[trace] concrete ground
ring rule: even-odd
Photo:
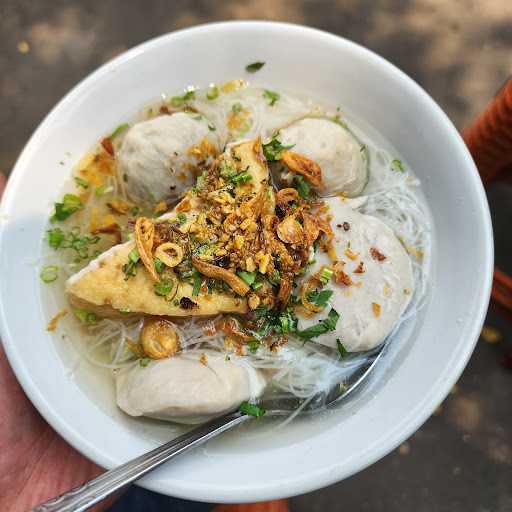
[[[316,27],[347,37],[374,50],[397,65],[422,85],[435,99],[459,128],[465,126],[485,105],[510,73],[512,65],[512,2],[508,0],[302,0],[243,0],[145,1],[3,0],[0,4],[0,110],[0,171],[8,174],[25,142],[42,118],[62,95],[100,64],[142,41],[175,29],[209,21],[232,19],[265,19],[291,21]],[[497,343],[481,341],[457,386],[432,418],[410,439],[394,452],[366,470],[338,484],[291,500],[292,512],[336,511],[499,512],[512,511],[512,326],[491,310],[486,324],[497,329],[502,339]],[[512,214],[512,188],[510,184],[499,184],[489,189],[496,239],[496,259],[501,267],[512,273],[510,221]],[[133,488],[113,510],[185,510],[183,503],[172,503],[166,498]],[[187,510],[204,510],[203,506],[189,504]],[[508,351],[509,367],[503,362]]]

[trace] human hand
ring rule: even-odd
[[[39,503],[54,497],[99,475],[103,470],[80,454],[64,441],[43,419],[25,395],[17,381],[8,363],[2,346],[0,346],[0,423],[0,510],[14,512],[29,510]],[[0,171],[0,198],[5,187],[6,177]],[[103,510],[107,505],[94,509]]]

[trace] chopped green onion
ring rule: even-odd
[[[131,250],[128,256],[128,263],[122,266],[122,270],[126,275],[125,280],[129,279],[130,276],[135,276],[137,272],[137,266],[140,260],[140,256],[136,248]]]
[[[261,417],[265,414],[265,410],[257,405],[256,404],[252,404],[246,401],[244,401],[240,406],[239,411],[240,409],[240,412],[246,415],[253,416],[257,418]]]
[[[210,87],[209,91],[206,95],[207,99],[211,101],[215,100],[219,95],[219,89],[217,86],[214,86]]]
[[[151,358],[147,357],[146,357],[139,359],[139,365],[142,367],[147,367],[151,361]]]
[[[59,267],[55,265],[48,265],[43,268],[40,273],[40,278],[41,278],[43,282],[48,283],[54,282],[58,277],[59,269]]]
[[[74,177],[74,181],[76,182],[77,186],[87,189],[89,186],[89,182],[86,180],[80,177]]]
[[[208,124],[208,127],[209,131],[216,131],[216,127],[214,125]]]
[[[245,70],[250,73],[254,73],[260,70],[265,64],[265,62],[260,61],[256,61],[256,62],[249,64],[245,67]]]
[[[271,141],[266,144],[262,144],[264,155],[267,161],[276,161],[281,159],[282,152],[286,150],[290,149],[295,145],[289,145],[287,146],[282,144],[278,139],[278,135],[274,135],[271,140]]]
[[[247,343],[247,346],[250,353],[255,354],[260,346],[260,342],[256,340],[254,340]]]
[[[129,128],[129,124],[125,123],[124,123],[120,125],[111,133],[111,134],[109,138],[112,140],[118,136],[124,131],[128,128]]]
[[[328,314],[327,318],[321,321],[317,324],[296,333],[300,337],[306,340],[310,340],[313,338],[331,331],[335,330],[337,322],[340,316],[334,309],[331,309]]]
[[[192,271],[189,271],[181,272],[180,275],[181,278],[187,280],[185,279],[189,279],[194,275],[194,271],[190,270]]]
[[[263,95],[263,97],[269,100],[269,105],[272,106],[280,99],[280,94],[276,92],[268,90],[264,90]]]
[[[137,249],[132,249],[128,255],[129,262],[136,263],[139,261],[140,257],[139,253],[138,253]]]
[[[304,177],[300,175],[296,175],[294,178],[295,187],[298,191],[299,195],[302,199],[308,199],[310,195],[310,187]]]
[[[164,271],[165,265],[159,258],[154,258],[154,263],[156,272],[159,274],[160,274]]]
[[[104,195],[113,191],[114,190],[113,186],[100,186],[95,189],[95,193],[97,197],[100,197]]]
[[[193,274],[193,287],[192,296],[198,296],[199,294],[202,282],[203,279],[201,274],[196,270],[195,270]]]
[[[338,350],[341,356],[341,358],[345,358],[348,354],[348,352],[344,346],[339,338],[337,338],[336,341]]]
[[[241,112],[241,111],[243,107],[241,103],[239,102],[237,102],[232,105],[232,111],[233,113],[237,113]]]
[[[187,91],[184,95],[180,96],[175,96],[171,97],[170,102],[172,106],[177,107],[183,106],[186,102],[190,100],[195,98],[195,92],[196,91],[192,90],[191,91]]]
[[[161,296],[167,296],[172,290],[174,285],[173,281],[168,279],[165,279],[161,281],[154,284],[154,291],[156,295]]]
[[[100,241],[100,236],[80,236],[80,232],[79,228],[74,228],[66,234],[64,231],[59,228],[55,228],[47,231],[47,239],[50,247],[56,250],[60,248],[70,248],[77,252],[77,259],[74,261],[79,261],[87,259],[90,257],[88,249],[88,245],[93,245]]]
[[[230,360],[230,356],[228,355],[226,355],[224,360],[226,361],[224,362],[229,362]]]
[[[60,247],[65,237],[65,235],[63,231],[59,228],[55,228],[47,231],[47,239],[50,247],[57,249]]]
[[[51,222],[60,221],[64,221],[71,215],[83,207],[83,205],[78,196],[71,194],[65,194],[63,198],[63,202],[61,203],[56,202],[54,206],[55,206],[55,211],[51,218]]]
[[[402,173],[405,172],[405,168],[401,160],[397,159],[395,159],[391,162],[391,166],[392,170],[402,172]]]
[[[307,297],[308,301],[318,306],[325,306],[334,292],[331,290],[324,290],[320,291],[314,290],[316,291],[308,292]]]
[[[322,321],[325,327],[330,331],[334,330],[336,327],[337,322],[340,317],[336,310],[332,309],[331,309],[329,313],[327,318]]]
[[[181,225],[187,222],[187,218],[186,214],[182,213],[180,213],[177,215],[177,219]]]
[[[246,284],[250,286],[254,284],[256,277],[256,271],[252,272],[240,271],[238,271],[237,274]]]
[[[140,213],[140,208],[137,206],[131,207],[130,214],[135,217],[136,216]]]
[[[74,312],[78,319],[83,323],[87,325],[95,325],[97,322],[97,315],[93,312],[88,311],[84,309],[75,309]]]
[[[330,280],[334,274],[334,272],[331,268],[327,267],[326,267],[324,268],[323,268],[320,274],[320,280],[323,284],[327,284]]]

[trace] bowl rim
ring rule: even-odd
[[[485,240],[485,267],[480,278],[481,290],[477,314],[467,322],[471,324],[469,339],[442,379],[438,378],[438,383],[409,414],[406,421],[401,422],[400,427],[390,431],[385,442],[378,448],[364,454],[356,468],[350,470],[334,467],[327,467],[315,472],[304,473],[299,477],[277,482],[268,481],[263,484],[248,484],[247,489],[233,488],[233,501],[239,501],[271,499],[301,494],[335,483],[364,469],[385,456],[411,435],[428,419],[435,408],[446,396],[463,371],[474,349],[485,318],[491,292],[494,254],[493,237],[490,212],[485,192],[476,167],[462,138],[448,117],[426,91],[416,82],[393,64],[367,48],[340,36],[318,29],[297,24],[281,22],[244,20],[240,21],[224,21],[202,24],[170,32],[148,40],[130,49],[102,65],[79,82],[56,104],[40,123],[21,152],[13,168],[1,204],[9,203],[22,176],[22,169],[50,123],[60,114],[60,110],[77,98],[95,82],[116,67],[155,47],[168,44],[169,40],[211,31],[221,31],[233,28],[260,28],[270,27],[300,33],[305,36],[335,43],[357,53],[392,74],[434,113],[450,132],[455,149],[461,151],[468,169],[467,178],[471,181],[484,217],[482,223]],[[112,467],[109,458],[98,452],[91,454],[86,442],[66,423],[65,419],[56,415],[32,381],[30,376],[16,352],[14,340],[8,328],[2,297],[0,295],[0,337],[10,364],[20,384],[32,403],[50,425],[71,445],[86,457],[107,468]],[[226,498],[225,490],[213,485],[203,484],[201,488],[191,489],[180,481],[166,486],[160,481],[145,480],[138,485],[154,491],[188,499],[207,501]],[[4,223],[0,223],[0,246],[3,237]]]

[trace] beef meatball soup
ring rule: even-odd
[[[408,167],[374,130],[338,106],[236,79],[204,88],[190,88],[177,95],[163,97],[107,133],[75,166],[72,177],[55,201],[45,236],[41,280],[56,295],[67,298],[65,308],[50,315],[48,330],[62,332],[75,344],[78,354],[109,375],[117,406],[128,415],[149,417],[180,423],[198,423],[241,407],[247,414],[262,415],[261,398],[277,393],[291,393],[307,402],[318,393],[347,378],[373,349],[390,346],[405,322],[413,322],[426,297],[431,239],[429,216],[421,196],[420,183]]]

